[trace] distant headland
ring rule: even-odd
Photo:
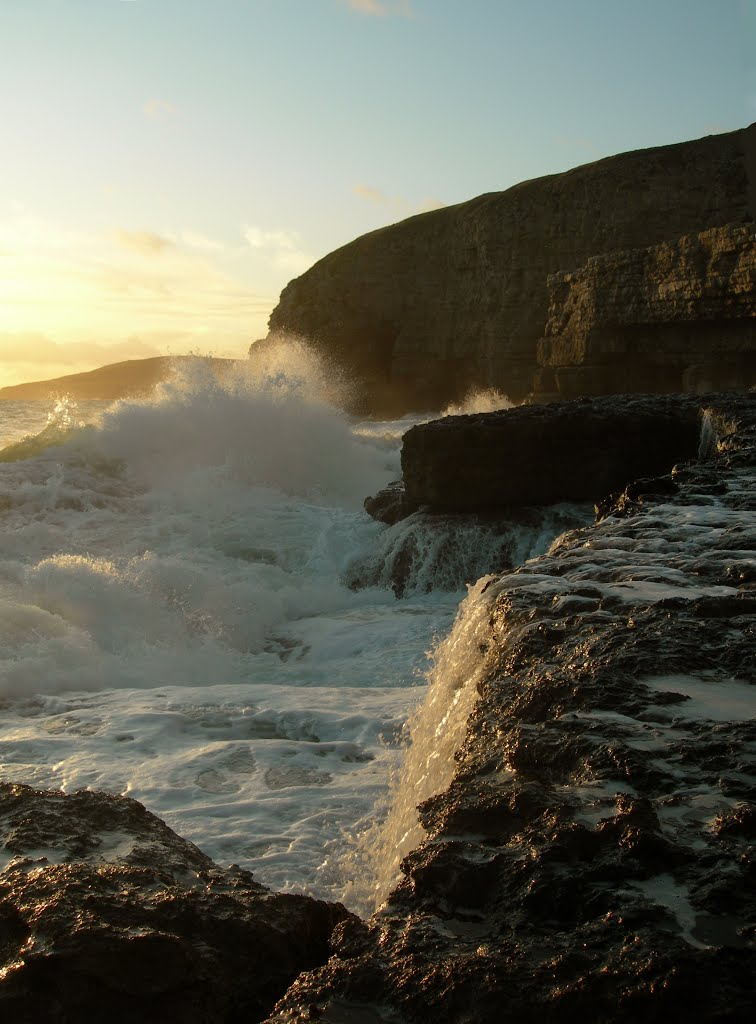
[[[45,400],[64,395],[76,400],[115,400],[146,395],[158,384],[167,379],[178,369],[192,360],[199,359],[220,376],[227,374],[241,363],[246,364],[246,360],[178,355],[129,360],[106,365],[90,371],[72,374],[56,378],[13,385],[0,389],[0,400]]]

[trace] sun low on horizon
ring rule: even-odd
[[[756,119],[756,66],[747,41],[756,37],[756,6],[749,0],[637,3],[631,8],[585,0],[577,4],[429,0],[3,0],[0,18],[4,54],[0,75],[4,148],[0,184],[0,386],[54,377],[128,359],[188,352],[244,358],[252,341],[263,336],[283,286],[328,253],[368,230],[621,151],[734,130]]]

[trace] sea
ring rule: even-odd
[[[401,435],[414,423],[440,415],[506,407],[508,400],[492,391],[472,396],[465,405],[393,421],[358,421],[335,406],[333,380],[310,352],[294,345],[257,368],[219,382],[199,359],[144,399],[76,403],[63,394],[45,402],[0,402],[0,779],[70,792],[87,787],[133,797],[222,865],[239,864],[270,888],[341,901],[361,913],[371,910],[395,880],[399,856],[419,839],[414,805],[448,781],[475,691],[469,682],[485,617],[485,574],[541,554],[562,531],[588,521],[587,509],[561,506],[517,518],[505,529],[474,522],[447,528],[418,514],[392,527],[370,519],[362,500],[399,476]],[[394,567],[410,547],[412,568],[398,596]],[[426,750],[422,770],[407,777],[408,750]]]

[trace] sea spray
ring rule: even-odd
[[[346,899],[367,915],[378,907],[398,879],[401,860],[425,838],[417,810],[419,804],[447,787],[455,772],[455,755],[465,737],[468,719],[478,697],[478,683],[484,671],[491,606],[501,587],[494,578],[487,575],[468,588],[467,596],[460,605],[451,632],[432,650],[427,689],[423,702],[410,718],[406,727],[409,743],[402,766],[391,786],[387,812],[380,823],[360,837],[353,867],[361,871]]]
[[[366,431],[326,402],[327,376],[307,352],[295,349],[288,364],[282,351],[254,370],[219,381],[201,365],[187,367],[148,398],[79,408],[56,445],[38,435],[22,459],[0,463],[0,705],[0,770],[5,779],[69,791],[87,787],[131,795],[222,864],[236,862],[274,889],[309,892],[321,898],[344,898],[343,837],[374,817],[400,753],[398,736],[426,681],[427,651],[433,637],[448,634],[461,592],[410,587],[402,600],[379,582],[356,591],[347,586],[350,566],[373,555],[390,531],[364,513],[361,500],[398,474],[398,441]],[[433,678],[459,660],[457,689],[449,682],[436,710],[449,767],[474,695],[473,671],[462,664],[476,652],[450,640],[436,649]],[[45,409],[18,411],[9,440],[45,429]],[[433,585],[431,560],[419,565],[417,580]],[[485,605],[467,601],[471,623]]]
[[[449,404],[442,413],[442,417],[490,412],[513,408],[515,404],[509,397],[493,388],[472,389],[461,402]]]
[[[355,424],[355,432],[373,441],[392,447],[396,447],[403,435],[415,425],[450,416],[464,415],[496,411],[514,407],[514,403],[505,395],[493,389],[479,389],[471,391],[461,402],[450,404],[440,411],[429,411],[409,413],[397,419],[391,420],[366,420]]]
[[[367,586],[390,588],[399,596],[442,590],[463,592],[465,586],[489,573],[505,571],[545,551],[555,535],[588,523],[590,516],[589,506],[561,503],[550,507],[512,510],[509,516],[493,517],[439,515],[417,512],[391,526],[378,536],[372,549],[349,565],[345,578],[355,589]]]

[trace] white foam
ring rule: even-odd
[[[699,719],[721,722],[733,722],[748,721],[756,717],[756,685],[732,678],[699,677],[692,675],[672,674],[644,678],[640,680],[653,691],[665,693],[676,693],[684,695],[687,699],[681,703],[665,707],[665,711],[675,717]]]
[[[71,792],[85,786],[133,796],[221,863],[238,862],[270,886],[340,899],[352,886],[344,856],[347,839],[367,827],[401,758],[400,737],[408,714],[421,699],[429,651],[453,620],[460,594],[436,591],[399,600],[383,585],[354,592],[345,582],[348,567],[374,550],[388,530],[365,515],[361,501],[398,474],[398,433],[388,438],[357,426],[327,403],[328,375],[300,345],[259,362],[256,370],[220,384],[200,362],[160,387],[151,398],[76,409],[64,404],[47,424],[47,409],[18,407],[8,421],[7,441],[43,429],[0,465],[0,705],[0,760],[3,778]],[[455,703],[472,696],[457,676]]]
[[[354,861],[361,873],[349,895],[351,902],[366,913],[378,906],[397,879],[400,860],[421,842],[424,836],[417,812],[418,805],[448,786],[456,767],[454,756],[465,736],[468,719],[478,697],[477,684],[485,667],[480,645],[486,639],[491,605],[503,585],[486,576],[468,589],[468,597],[461,603],[452,631],[435,648],[427,693],[408,725],[409,745],[399,774],[394,781],[389,802],[384,813],[361,837],[354,854]]]
[[[633,888],[639,890],[650,900],[667,908],[675,918],[685,941],[696,948],[701,949],[709,948],[706,944],[697,939],[692,933],[696,925],[696,913],[690,902],[689,893],[687,888],[675,882],[671,875],[663,873],[646,880],[629,883]]]

